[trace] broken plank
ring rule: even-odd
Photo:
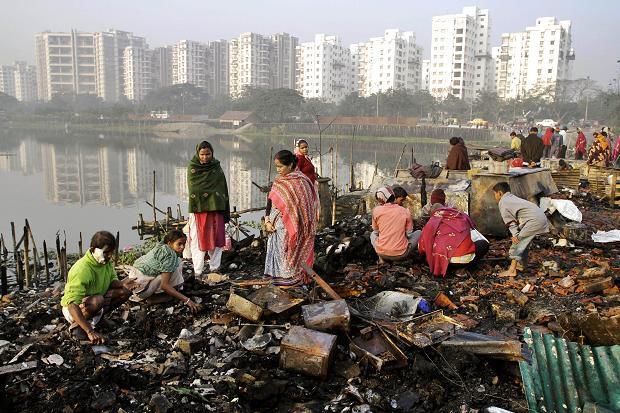
[[[0,375],[15,373],[36,368],[38,364],[37,360],[32,361],[24,362],[12,364],[0,367]]]
[[[303,269],[308,273],[311,277],[332,299],[336,300],[340,300],[341,298],[331,287],[328,283],[323,280],[317,273],[306,264],[302,264]]]

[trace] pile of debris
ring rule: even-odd
[[[554,247],[554,235],[536,240],[526,272],[512,280],[495,277],[504,261],[511,240],[492,240],[490,253],[476,269],[458,270],[442,280],[432,277],[422,260],[399,266],[377,265],[369,243],[369,217],[357,217],[323,230],[317,237],[317,268],[323,278],[312,272],[315,283],[303,289],[280,289],[256,277],[263,272],[264,244],[257,239],[224,259],[226,270],[221,274],[210,274],[203,280],[187,279],[185,293],[200,302],[203,309],[195,316],[179,303],[147,307],[129,302],[110,315],[102,329],[108,342],[97,346],[71,340],[60,310],[61,284],[42,292],[17,292],[2,298],[0,305],[0,381],[0,407],[2,411],[157,411],[250,411],[343,412],[398,411],[476,412],[495,406],[487,411],[529,411],[516,361],[530,362],[529,348],[522,343],[526,327],[536,334],[552,332],[580,343],[607,345],[619,343],[620,295],[618,291],[619,243],[601,244],[596,249],[579,246]],[[588,224],[589,211],[584,212],[584,224]],[[187,262],[185,274],[193,272]],[[603,222],[600,212],[592,214]]]

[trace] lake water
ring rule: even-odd
[[[121,248],[137,243],[140,237],[130,228],[137,223],[139,213],[143,213],[146,220],[152,220],[152,208],[145,203],[152,198],[153,171],[156,171],[156,205],[164,211],[169,205],[175,213],[178,203],[183,214],[187,215],[187,188],[186,165],[195,152],[195,145],[204,138],[168,138],[136,136],[68,135],[55,132],[37,133],[6,129],[0,132],[0,233],[11,243],[10,221],[15,222],[19,238],[23,232],[24,220],[28,219],[40,250],[43,239],[52,248],[57,233],[66,233],[68,251],[77,252],[80,230],[86,247],[93,232],[102,229],[120,233]],[[207,136],[227,176],[232,206],[240,210],[264,206],[265,196],[251,182],[263,185],[268,182],[270,150],[291,149],[295,140],[291,137],[248,137],[228,135]],[[355,140],[353,147],[355,180],[368,187],[375,172],[375,161],[378,166],[378,174],[392,175],[404,144],[372,140]],[[345,189],[350,177],[350,159],[351,143],[348,138],[322,139],[322,175],[330,177],[337,173],[338,187]],[[445,159],[449,147],[447,139],[437,143],[411,141],[407,146],[401,166],[409,163],[413,146],[416,160],[421,163]],[[315,163],[318,167],[318,139],[309,139]],[[261,213],[246,216],[243,220],[257,220]],[[328,148],[337,146],[337,156],[332,157]],[[337,166],[331,171],[332,158]]]

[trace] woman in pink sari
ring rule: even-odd
[[[289,150],[283,150],[276,153],[274,161],[278,175],[273,184],[268,198],[267,213],[265,220],[265,229],[269,233],[265,266],[265,274],[273,278],[276,285],[293,286],[310,283],[310,279],[307,273],[302,268],[303,263],[311,268],[314,261],[314,239],[316,231],[316,196],[313,184],[308,177],[296,169],[297,158]]]

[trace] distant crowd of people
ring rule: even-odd
[[[512,149],[519,154],[523,165],[532,167],[540,165],[540,160],[546,158],[565,159],[567,150],[567,128],[554,127],[556,128],[548,128],[541,135],[537,127],[532,127],[527,137],[514,131],[510,133]],[[577,127],[577,137],[574,148],[574,160],[585,160],[588,165],[604,167],[609,167],[613,165],[620,168],[620,137],[615,137],[609,127],[604,127],[599,131],[593,131],[593,139],[588,150],[587,140],[583,131]]]

